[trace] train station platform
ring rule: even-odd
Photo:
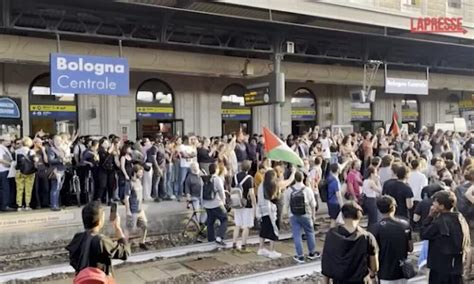
[[[48,209],[7,213],[0,214],[0,250],[5,252],[45,247],[54,247],[70,241],[75,233],[83,230],[81,212],[82,208],[76,207],[70,207],[58,212],[53,212]],[[153,202],[144,204],[148,219],[150,234],[162,234],[174,232],[179,232],[181,225],[192,212],[187,208],[187,202],[167,201],[157,203]],[[118,211],[122,219],[122,225],[125,226],[125,206],[120,205]],[[106,207],[106,222],[110,212],[110,207]],[[111,226],[106,226],[106,232],[111,229]]]

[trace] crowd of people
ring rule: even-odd
[[[290,135],[283,141],[302,159],[304,166],[299,168],[284,162],[272,161],[265,156],[265,143],[263,135],[247,135],[241,132],[220,137],[201,137],[193,134],[181,137],[164,137],[160,132],[154,137],[145,137],[134,142],[121,140],[118,136],[95,137],[64,134],[48,137],[41,132],[32,137],[13,140],[7,135],[0,136],[0,160],[1,210],[6,211],[48,207],[54,211],[61,210],[61,206],[73,204],[82,205],[94,201],[107,205],[123,203],[127,212],[127,227],[143,229],[142,247],[146,238],[147,220],[142,204],[146,202],[177,201],[187,200],[198,213],[205,209],[205,213],[197,214],[196,221],[207,228],[207,240],[224,246],[228,212],[233,209],[235,226],[232,242],[235,250],[247,252],[246,242],[250,229],[258,224],[261,240],[257,254],[274,259],[282,255],[275,250],[283,217],[288,215],[295,245],[295,261],[301,263],[318,257],[314,230],[315,216],[323,201],[327,204],[332,229],[328,235],[334,242],[326,242],[325,246],[337,245],[337,241],[366,239],[366,252],[370,254],[370,263],[360,262],[374,276],[380,264],[379,278],[389,280],[403,279],[398,261],[403,261],[411,247],[412,231],[430,242],[428,265],[435,272],[436,278],[460,276],[462,264],[471,269],[466,248],[473,229],[474,137],[472,133],[461,134],[439,130],[432,133],[423,127],[418,133],[387,134],[383,131],[345,134],[316,127],[300,135]],[[449,263],[434,260],[444,254],[450,254],[455,273],[441,269]],[[369,233],[361,229],[358,223],[363,215],[367,216]],[[302,231],[308,243],[308,254],[304,256],[302,244]],[[403,250],[392,253],[393,248],[403,244]],[[436,240],[441,235],[445,239],[441,244]],[[265,248],[265,240],[270,240],[270,246]],[[214,228],[218,219],[217,233]]]

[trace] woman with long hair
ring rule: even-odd
[[[381,194],[382,190],[382,186],[381,186],[379,178],[376,167],[370,166],[367,170],[368,178],[364,180],[362,188],[362,192],[364,195],[364,203],[363,205],[365,213],[368,215],[368,225],[369,227],[377,222],[378,218],[378,211],[376,201],[377,197]]]
[[[258,190],[257,207],[257,218],[259,218],[261,223],[259,237],[260,235],[260,243],[257,255],[264,256],[274,259],[281,257],[281,254],[275,251],[274,242],[278,240],[278,228],[276,224],[277,220],[277,207],[275,203],[279,197],[279,188],[277,175],[274,169],[270,169],[265,172],[264,179]],[[270,242],[270,246],[268,251],[264,246],[264,243],[267,238]]]
[[[118,173],[119,189],[119,197],[122,203],[125,197],[125,193],[130,190],[131,181],[131,177],[133,173],[133,169],[132,152],[131,146],[129,144],[125,144],[120,151],[120,169]]]

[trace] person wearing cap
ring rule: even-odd
[[[8,135],[2,135],[0,138],[0,180],[1,196],[2,198],[0,206],[0,211],[13,211],[13,209],[9,207],[10,195],[10,187],[8,177],[10,166],[13,160],[12,155],[9,149],[11,145],[11,137]]]

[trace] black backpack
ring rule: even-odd
[[[328,194],[328,183],[326,179],[324,177],[320,182],[318,186],[320,197],[322,202],[328,202],[329,197]]]
[[[292,193],[291,191],[290,200],[290,207],[292,214],[300,216],[306,214],[305,198],[304,191],[304,187],[300,190],[296,190],[295,188],[291,187]]]
[[[16,154],[16,165],[15,169],[19,171],[21,174],[28,175],[35,173],[36,171],[35,165],[33,161],[31,156],[29,154],[23,155],[25,154]]]
[[[204,176],[203,179],[204,184],[203,185],[203,192],[202,194],[203,200],[211,201],[215,199],[216,193],[214,186],[214,178],[210,176]]]
[[[470,183],[466,183],[466,184],[460,186],[456,189],[455,193],[457,200],[457,208],[460,213],[468,220],[474,220],[474,204],[473,204],[468,200],[466,196],[465,197],[467,191],[471,185]]]

